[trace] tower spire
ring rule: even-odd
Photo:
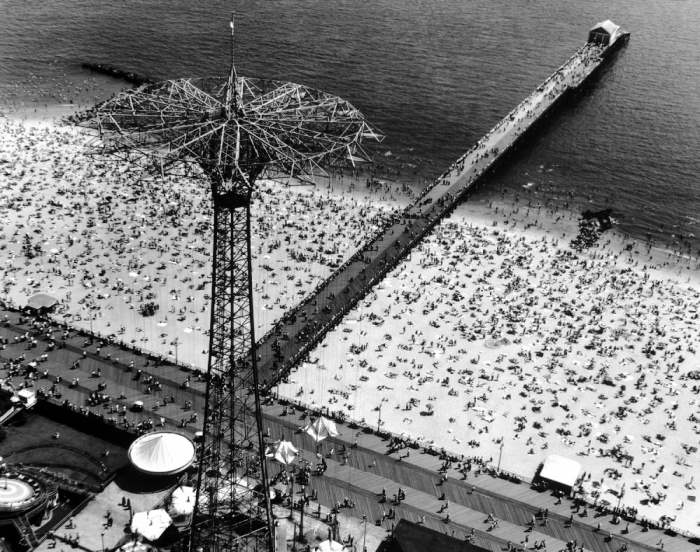
[[[234,52],[235,42],[235,18],[234,13],[232,10],[230,24],[230,31],[231,35],[230,40],[230,57],[231,63],[227,87],[227,93],[226,97],[227,103],[226,109],[230,112],[231,108],[234,106],[238,107],[239,98],[237,86],[237,74],[235,66]]]

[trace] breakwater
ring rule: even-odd
[[[143,84],[148,84],[154,82],[153,80],[145,76],[132,72],[123,70],[109,65],[98,63],[84,62],[80,66],[91,71],[125,81],[135,86],[139,86]]]

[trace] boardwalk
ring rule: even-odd
[[[365,247],[354,255],[328,279],[305,301],[289,313],[258,342],[258,369],[262,380],[270,388],[281,378],[333,328],[348,311],[364,298],[373,285],[377,284],[434,226],[454,209],[467,191],[475,185],[484,174],[493,169],[504,154],[512,149],[535,123],[570,91],[579,87],[603,63],[605,51],[602,47],[586,44],[549,77],[444,173],[408,208]]]
[[[311,487],[318,490],[320,502],[329,507],[348,496],[355,504],[352,514],[379,521],[391,505],[379,503],[378,494],[384,487],[389,497],[403,488],[407,498],[396,508],[397,516],[416,521],[425,516],[425,524],[462,537],[474,529],[476,542],[488,543],[487,548],[497,550],[509,541],[518,544],[528,536],[527,545],[545,539],[549,550],[558,550],[567,541],[575,540],[590,551],[615,552],[625,543],[630,550],[654,551],[661,540],[665,550],[692,551],[697,547],[685,538],[666,535],[656,529],[644,533],[640,526],[631,523],[626,533],[624,524],[613,525],[609,516],[595,517],[595,511],[585,518],[573,512],[571,501],[558,504],[549,493],[539,493],[528,486],[472,472],[465,482],[461,473],[449,469],[446,482],[440,484],[439,471],[442,461],[436,456],[412,449],[409,458],[398,459],[397,453],[389,454],[386,441],[375,435],[340,425],[341,436],[322,442],[323,453],[335,452],[327,459],[328,469],[322,477],[312,477]],[[9,342],[0,353],[2,362],[25,355],[25,364],[46,353],[46,360],[38,363],[39,374],[46,370],[47,376],[32,382],[18,373],[11,379],[15,386],[25,382],[48,389],[59,374],[63,379],[55,388],[62,394],[58,401],[67,400],[89,412],[103,415],[119,424],[129,419],[132,428],[142,420],[163,418],[166,427],[193,432],[201,427],[197,420],[180,429],[181,421],[202,412],[204,383],[193,377],[188,388],[182,387],[189,373],[174,365],[156,365],[153,361],[112,345],[103,345],[97,354],[99,342],[89,342],[84,335],[68,332],[64,347],[50,350],[47,342],[64,337],[62,331],[36,332],[28,323],[18,324],[19,314],[7,310],[8,324],[0,327],[0,334]],[[310,438],[298,429],[306,423],[305,413],[270,402],[264,406],[263,424],[272,439],[284,437],[295,442],[309,461],[315,461],[316,446]],[[87,397],[102,384],[113,399],[103,405],[85,406]],[[136,400],[144,400],[145,412],[114,414],[116,404],[128,405]],[[550,510],[546,527],[540,520],[531,532],[525,525],[540,508]],[[489,532],[488,513],[499,519],[499,526]],[[444,491],[450,509],[443,513],[438,512],[444,502],[438,499]],[[158,381],[160,389],[147,383],[152,374]],[[442,521],[445,513],[450,514],[450,524]],[[11,451],[2,451],[12,463]],[[185,401],[191,401],[192,406],[185,409]],[[567,521],[574,514],[573,527]],[[384,525],[389,528],[391,520],[384,520]],[[17,341],[21,335],[30,338]]]

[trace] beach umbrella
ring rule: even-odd
[[[266,456],[274,458],[277,461],[284,465],[285,472],[289,466],[293,462],[296,457],[298,450],[290,441],[280,440],[273,444],[272,448],[266,451]],[[294,477],[292,474],[291,482],[290,518],[293,514],[294,480]]]
[[[306,433],[312,437],[317,444],[329,437],[334,437],[339,435],[335,422],[324,417],[322,415],[305,428]]]
[[[150,510],[152,511],[135,513],[132,519],[131,526],[132,533],[138,533],[148,540],[153,541],[157,540],[172,523],[172,519],[168,513],[163,509]]]
[[[318,548],[320,552],[343,552],[344,548],[343,544],[333,540],[325,540],[319,543]]]
[[[177,487],[171,496],[171,504],[170,511],[175,515],[190,515],[192,514],[195,502],[195,488],[188,486]]]
[[[274,443],[273,444],[271,449],[266,452],[266,456],[271,457],[282,464],[287,466],[293,462],[297,455],[298,450],[290,441],[281,440]]]

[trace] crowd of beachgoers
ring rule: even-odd
[[[0,119],[0,173],[7,184],[0,189],[0,211],[4,223],[0,235],[3,258],[0,273],[2,297],[18,307],[39,291],[56,297],[68,322],[103,335],[115,334],[121,342],[179,357],[180,362],[205,367],[209,310],[212,207],[206,183],[195,179],[159,179],[118,164],[115,160],[90,155],[92,138],[73,128]],[[255,322],[257,336],[264,334],[280,316],[300,301],[390,219],[395,210],[395,189],[389,185],[372,187],[372,199],[365,183],[347,178],[330,181],[315,188],[262,180],[252,203],[254,272]],[[377,194],[385,201],[374,201]]]
[[[579,460],[586,474],[584,487],[593,500],[625,503],[651,519],[667,515],[674,526],[694,530],[694,473],[700,469],[697,447],[700,430],[698,353],[700,294],[698,262],[608,233],[590,248],[578,253],[570,247],[578,231],[576,215],[548,210],[530,196],[521,202],[467,203],[434,231],[334,330],[279,390],[281,396],[337,411],[364,423],[466,456],[493,458],[503,469],[530,477],[548,454],[557,453]],[[37,291],[54,295],[59,301],[58,319],[198,367],[205,367],[209,317],[211,205],[205,184],[194,180],[159,180],[107,159],[89,155],[90,139],[78,130],[47,123],[0,119],[0,177],[9,184],[0,188],[1,297],[20,307]],[[391,185],[367,187],[361,178],[312,188],[262,181],[253,203],[256,334],[261,335],[390,220],[404,201]]]
[[[530,479],[547,455],[558,454],[579,461],[585,474],[583,487],[590,501],[631,507],[650,519],[664,518],[673,526],[696,532],[695,474],[699,472],[700,396],[700,288],[698,262],[605,232],[593,246],[579,253],[570,247],[578,232],[577,215],[551,212],[530,200],[526,203],[465,204],[416,248],[321,344],[278,391],[314,408],[325,407],[373,427],[457,453],[492,458],[492,465]]]

